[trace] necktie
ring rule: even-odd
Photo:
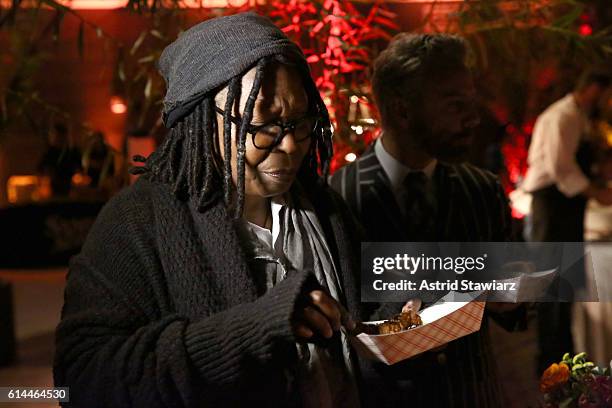
[[[434,201],[428,185],[428,179],[424,172],[420,171],[412,171],[406,176],[402,183],[403,191],[400,195],[400,207],[403,211],[408,239],[413,242],[426,241],[435,240],[435,212]]]

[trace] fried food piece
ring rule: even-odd
[[[370,335],[385,334],[393,334],[419,326],[423,324],[420,316],[414,311],[410,310],[410,311],[401,313],[393,317],[393,318],[377,324],[370,324],[358,323],[354,333],[365,333]]]
[[[389,334],[396,333],[400,331],[402,331],[401,324],[399,321],[395,320],[389,320],[387,321],[382,323],[378,325],[378,329],[379,333],[377,334]]]
[[[394,319],[400,322],[401,330],[405,330],[414,327],[422,325],[422,321],[420,317],[415,311],[409,310],[410,311],[399,313],[401,314],[396,315]]]

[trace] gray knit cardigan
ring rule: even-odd
[[[297,359],[290,321],[302,293],[318,286],[315,277],[306,271],[295,272],[259,299],[234,227],[222,203],[218,203],[203,213],[196,212],[193,202],[176,200],[168,186],[143,179],[125,189],[112,199],[100,213],[80,253],[70,263],[61,321],[56,332],[56,352],[54,364],[54,385],[70,387],[70,407],[171,407],[292,406],[283,372],[292,367]],[[360,318],[357,266],[358,235],[342,200],[326,187],[318,186],[316,192],[315,207],[341,274],[346,298],[342,300],[356,320]]]

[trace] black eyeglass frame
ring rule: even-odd
[[[321,119],[320,115],[312,113],[308,113],[302,117],[291,121],[285,121],[273,120],[260,125],[247,124],[247,133],[252,134],[252,143],[257,149],[264,150],[271,150],[280,144],[287,133],[294,130],[300,122],[309,119],[315,119],[310,131],[305,137],[299,139],[295,139],[296,142],[301,142],[311,137],[317,127],[319,122]],[[271,125],[278,126],[281,128],[281,132],[275,137],[271,145],[266,147],[260,147],[256,145],[255,138],[256,134],[264,128]],[[230,114],[229,118],[231,122],[239,126],[241,125],[241,120],[238,118]],[[225,111],[217,106],[215,106],[215,111],[220,114],[225,116]]]

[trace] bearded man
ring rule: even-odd
[[[472,142],[472,130],[479,124],[476,91],[471,73],[466,63],[467,48],[464,40],[456,36],[401,33],[395,37],[374,63],[372,79],[373,94],[382,119],[382,134],[359,159],[336,172],[330,183],[344,198],[363,224],[369,242],[421,242],[436,241],[473,242],[510,240],[511,222],[506,198],[497,176],[462,161]],[[481,331],[449,343],[448,347],[390,367],[378,367],[384,394],[395,397],[397,404],[408,404],[412,407],[501,407],[499,387],[495,379],[486,326],[484,321]],[[487,304],[488,312],[504,323],[507,329],[513,329],[522,312],[521,307],[499,304]],[[415,299],[402,306],[418,308],[421,301]]]

